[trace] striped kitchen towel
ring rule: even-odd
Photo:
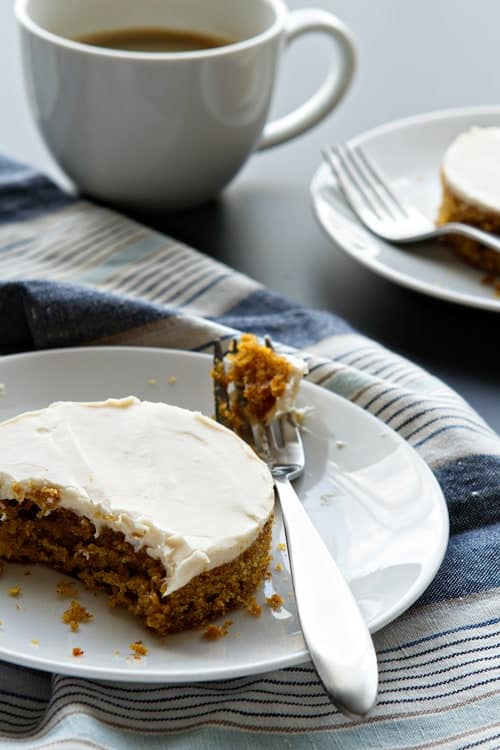
[[[500,439],[456,393],[418,367],[351,330],[347,324],[328,313],[305,309],[208,257],[109,210],[64,195],[46,179],[27,168],[0,159],[0,349],[4,353],[88,344],[137,345],[210,351],[214,338],[243,330],[270,335],[285,347],[302,349],[309,361],[310,380],[358,404],[400,433],[428,463],[442,487],[449,509],[452,533],[445,560],[431,586],[410,610],[375,636],[381,677],[379,705],[366,720],[350,722],[332,708],[309,664],[261,675],[218,682],[159,686],[112,684],[38,672],[0,663],[0,747],[76,749],[104,748],[175,749],[275,748],[276,744],[296,750],[335,748],[353,750],[418,748],[499,750],[500,739]]]

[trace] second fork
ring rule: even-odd
[[[322,153],[337,179],[344,196],[354,212],[365,226],[376,235],[393,243],[402,244],[417,242],[452,234],[468,237],[500,253],[500,238],[470,225],[456,222],[437,226],[413,206],[402,200],[392,188],[380,169],[365,153],[361,147],[348,144],[331,148],[325,148]]]

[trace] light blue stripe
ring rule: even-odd
[[[140,241],[130,245],[118,251],[106,260],[102,265],[98,265],[74,277],[74,281],[81,283],[96,284],[94,285],[104,284],[115,274],[122,268],[127,266],[143,258],[162,247],[167,247],[175,242],[162,234],[153,233]]]
[[[351,371],[342,370],[332,373],[331,378],[322,382],[322,386],[335,393],[349,400],[352,398],[354,394],[369,383],[370,378],[364,373],[357,371]]]

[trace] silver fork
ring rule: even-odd
[[[313,663],[328,695],[337,708],[349,717],[366,715],[376,703],[378,683],[377,660],[370,634],[352,593],[320,535],[311,521],[291,483],[304,472],[305,460],[300,431],[292,415],[286,414],[265,427],[260,424],[250,426],[255,450],[268,465],[274,480],[276,491],[280,501],[297,609],[303,636]],[[217,420],[224,424],[223,410],[219,408],[220,399],[227,403],[228,393],[217,383],[214,390]],[[222,359],[220,346],[213,351],[215,364]]]
[[[423,241],[449,234],[459,235],[470,238],[500,253],[500,237],[494,235],[463,223],[453,222],[437,226],[413,206],[401,200],[393,190],[377,165],[370,159],[360,147],[348,145],[325,148],[322,153],[337,179],[344,195],[353,210],[367,228],[380,237],[394,243],[409,243]]]

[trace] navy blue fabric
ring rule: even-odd
[[[476,455],[463,458],[457,461],[442,467],[435,471],[435,475],[446,497],[450,516],[450,528],[452,533],[466,530],[500,521],[500,457]]]
[[[500,551],[499,547],[500,531],[500,515],[497,502],[497,523],[451,535],[446,555],[437,575],[419,600],[418,604],[435,602],[464,596],[489,590],[500,586]],[[450,465],[449,470],[452,471],[454,465]],[[500,601],[498,609],[500,615]]]
[[[40,280],[0,283],[0,353],[10,353],[38,349],[80,345],[170,316],[175,313],[164,306],[140,300],[122,298],[90,287]],[[309,310],[272,292],[260,291],[251,296],[251,313],[245,312],[244,305],[239,305],[229,313],[214,320],[225,325],[262,335],[267,334],[287,345],[302,348],[321,338],[350,330],[348,324],[328,313]],[[255,307],[262,303],[265,313],[259,316]]]
[[[4,354],[39,349],[73,346],[86,344],[106,335],[111,335],[172,315],[171,311],[162,306],[138,300],[126,299],[88,287],[42,280],[0,283],[0,351]]]
[[[18,221],[39,214],[43,214],[70,204],[74,201],[73,197],[63,192],[49,180],[28,167],[17,163],[0,156],[0,222]]]
[[[258,290],[237,305],[227,314],[217,320],[227,325],[240,330],[251,330],[261,336],[266,334],[296,348],[304,348],[320,339],[339,334],[352,332],[352,328],[342,319],[326,312],[307,309],[278,294],[265,290]]]

